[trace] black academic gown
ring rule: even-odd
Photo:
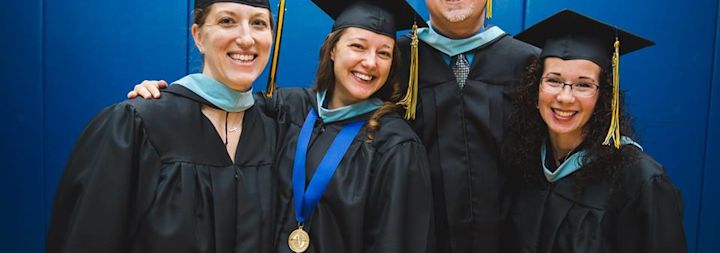
[[[613,200],[623,199],[613,205],[609,195],[611,184],[607,180],[589,185],[579,194],[575,187],[575,173],[553,183],[547,183],[537,186],[521,185],[511,211],[510,234],[514,235],[509,244],[512,252],[523,253],[571,253],[575,252],[592,253],[678,253],[687,252],[686,244],[682,221],[682,202],[678,190],[673,186],[661,165],[638,149],[639,160],[621,170],[621,193],[612,195]],[[636,149],[633,147],[624,147],[624,149]]]
[[[535,59],[539,51],[532,46],[506,35],[473,50],[474,56],[466,84],[461,90],[451,69],[442,59],[443,53],[421,41],[419,45],[419,86],[417,116],[411,123],[427,150],[430,163],[435,206],[436,232],[439,252],[499,252],[499,233],[501,221],[505,216],[504,199],[505,176],[501,170],[501,147],[507,116],[512,105],[510,95],[516,88],[527,65]],[[409,39],[405,36],[399,40],[405,66],[409,66]],[[401,77],[408,77],[407,73],[403,73]]]
[[[305,252],[318,253],[391,252],[433,252],[430,239],[432,231],[432,201],[428,166],[424,148],[407,123],[399,115],[393,114],[381,118],[381,128],[374,134],[375,140],[367,142],[365,131],[361,130],[356,136],[331,179],[315,210],[306,222],[304,228],[310,235],[310,248]],[[293,122],[296,134],[288,134],[286,157],[279,164],[279,201],[278,210],[280,214],[276,252],[291,252],[288,246],[288,234],[297,228],[292,187],[292,170],[297,141],[297,134],[310,108],[317,109],[315,93],[308,89],[279,89],[273,98],[287,113],[278,117]],[[325,124],[318,118],[311,135],[306,165],[306,186],[310,181],[319,163],[344,124],[361,119],[369,119],[371,112],[351,119]]]
[[[224,144],[212,124],[201,112],[201,105],[210,104],[179,84],[163,90],[162,98],[153,100],[135,99],[107,107],[92,120],[79,139],[71,156],[57,192],[49,230],[46,252],[88,253],[167,252],[179,253],[184,252],[270,252],[274,212],[272,205],[275,193],[272,163],[279,133],[274,122],[252,107],[245,112],[242,131],[234,163],[228,155]]]

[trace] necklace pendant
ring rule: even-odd
[[[296,253],[300,253],[305,252],[308,248],[310,244],[310,240],[309,235],[306,231],[303,230],[303,225],[299,225],[298,228],[291,232],[288,239],[288,245],[291,250]]]

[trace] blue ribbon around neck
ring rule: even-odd
[[[354,138],[363,126],[365,121],[356,121],[345,125],[335,138],[312,177],[306,189],[305,190],[306,172],[306,160],[309,142],[315,122],[318,116],[315,110],[311,108],[304,122],[298,138],[293,169],[292,182],[296,219],[299,224],[304,224],[316,207],[340,162],[350,146]]]

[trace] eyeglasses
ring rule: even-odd
[[[557,94],[562,92],[565,86],[570,86],[573,95],[579,97],[591,97],[595,95],[600,87],[596,84],[590,81],[582,81],[575,83],[566,83],[565,80],[559,77],[552,76],[548,77],[547,76],[542,78],[541,86],[541,90],[549,94]]]

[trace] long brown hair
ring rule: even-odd
[[[396,42],[393,48],[393,57],[389,74],[385,84],[372,96],[380,99],[384,102],[382,106],[373,113],[365,129],[369,140],[373,140],[373,134],[380,129],[380,118],[397,110],[401,107],[397,103],[402,98],[401,89],[398,78],[400,71],[398,70],[401,64],[400,51]],[[319,63],[316,75],[316,84],[315,91],[326,90],[331,95],[335,86],[334,63],[331,58],[331,52],[344,33],[347,28],[343,28],[332,32],[328,35],[321,47],[319,55]]]

